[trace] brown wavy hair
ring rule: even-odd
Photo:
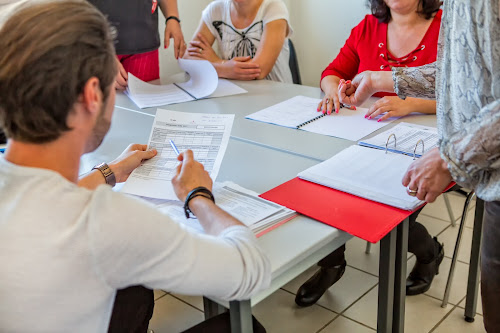
[[[98,78],[104,101],[108,98],[117,70],[113,40],[114,35],[105,17],[93,6],[86,1],[66,0],[49,2],[29,6],[13,15],[4,25],[0,32],[0,125],[8,138],[23,142],[36,143],[44,143],[54,141],[63,133],[72,129],[67,126],[67,116],[73,109],[87,81],[93,77]]]
[[[390,9],[387,5],[384,0],[368,0],[368,5],[371,9],[372,14],[378,19],[380,23],[388,23],[391,18],[391,14]],[[417,12],[426,19],[432,18],[435,13],[439,10],[443,2],[439,0],[419,0],[419,6],[420,10]]]

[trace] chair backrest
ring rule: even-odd
[[[299,68],[298,63],[298,61],[295,49],[291,39],[288,39],[290,54],[289,62],[289,66],[291,71],[293,82],[295,84],[302,84]]]

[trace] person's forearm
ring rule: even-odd
[[[179,13],[178,9],[177,0],[160,0],[159,3],[160,8],[165,17],[174,16],[178,18],[179,18]]]
[[[417,98],[409,97],[405,100],[413,104],[413,111],[411,112],[418,112],[426,114],[436,114],[436,104],[437,104],[435,100],[430,100]]]
[[[96,189],[99,185],[104,184],[106,183],[105,179],[102,173],[98,170],[93,170],[88,173],[82,176],[79,180],[77,186],[82,187],[92,190]]]
[[[371,85],[375,93],[376,92],[394,92],[394,84],[391,72],[383,71],[372,71],[374,72],[370,72],[370,75]]]
[[[326,94],[336,92],[338,91],[339,82],[341,78],[337,76],[333,75],[329,75],[324,77],[321,81],[320,86],[321,88]]]
[[[189,208],[196,216],[203,227],[207,234],[218,235],[223,230],[232,226],[244,226],[243,224],[226,212],[214,204],[210,199],[201,196],[193,198],[189,203]]]

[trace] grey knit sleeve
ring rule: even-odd
[[[394,84],[394,90],[401,99],[406,99],[406,97],[413,97],[427,99],[435,99],[436,68],[436,62],[418,67],[392,67],[392,73]]]

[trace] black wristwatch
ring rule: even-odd
[[[100,171],[104,177],[107,184],[113,187],[114,187],[116,183],[116,179],[115,175],[108,165],[106,163],[102,163],[93,167],[92,170],[96,169]]]

